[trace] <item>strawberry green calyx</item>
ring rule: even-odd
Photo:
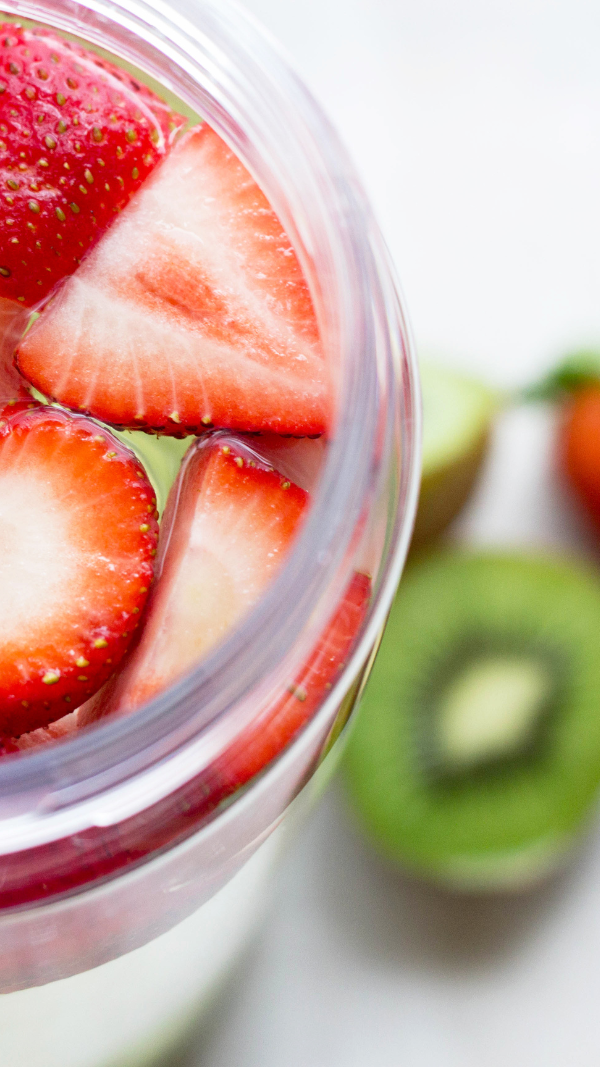
[[[600,384],[600,350],[590,348],[574,350],[561,361],[558,366],[538,381],[527,387],[520,392],[518,399],[525,402],[561,399],[566,394],[575,393],[589,385]]]

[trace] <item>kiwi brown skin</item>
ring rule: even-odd
[[[418,506],[411,544],[411,551],[418,551],[430,545],[441,536],[469,499],[476,484],[489,448],[490,432],[487,427],[474,441],[469,451],[452,462],[424,474],[421,482]]]
[[[388,861],[447,888],[471,892],[519,890],[536,883],[565,864],[595,806],[600,785],[600,580],[593,569],[556,557],[485,553],[476,555],[449,551],[433,553],[409,565],[390,615],[389,623],[348,744],[343,766],[347,793],[360,825],[376,848]],[[560,677],[556,703],[542,723],[538,742],[513,758],[457,779],[433,780],[423,761],[422,729],[425,712],[418,702],[450,652],[474,632],[481,646],[494,651],[506,641],[523,650],[550,656]]]

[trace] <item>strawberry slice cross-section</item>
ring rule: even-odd
[[[140,640],[118,678],[97,699],[84,717],[89,720],[109,711],[128,714],[187,672],[229,632],[258,599],[279,568],[302,522],[309,495],[273,470],[260,466],[243,446],[237,447],[233,438],[221,437],[193,446],[172,489],[162,523],[157,564],[157,579],[149,601]]]
[[[249,611],[278,570],[304,518],[310,496],[277,471],[257,465],[249,449],[235,444],[235,438],[224,437],[198,444],[188,456],[178,482],[172,489],[162,531],[157,580],[148,605],[144,630],[121,672],[79,710],[79,725],[86,725],[106,715],[124,716],[132,712],[191,669]],[[265,707],[256,709],[256,718],[210,767],[201,792],[206,812],[248,781],[285,748],[329,694],[350,654],[365,617],[371,593],[370,577],[359,572],[353,574],[340,601],[299,669]]]
[[[154,492],[136,458],[107,431],[87,419],[49,407],[20,402],[0,413],[0,735],[17,736],[60,718],[86,700],[112,674],[130,643],[151,585],[158,532]]]
[[[332,395],[331,369],[321,347],[312,301],[294,249],[266,198],[241,162],[209,126],[202,124],[181,139],[26,336],[17,355],[22,374],[46,395],[115,425],[180,436],[213,427],[314,437],[327,431],[331,421]]]
[[[103,233],[164,155],[174,131],[185,122],[142,83],[95,54],[46,30],[32,30],[6,23],[0,25],[0,298],[29,307],[40,303],[60,280],[74,271],[95,240]]]

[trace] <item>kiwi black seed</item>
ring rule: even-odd
[[[487,453],[491,426],[500,402],[499,395],[481,382],[432,363],[421,362],[420,373],[423,401],[423,442],[422,477],[418,509],[412,541],[413,548],[420,548],[440,535],[468,499]]]
[[[345,779],[360,821],[381,852],[401,864],[444,884],[470,890],[519,888],[537,880],[561,862],[596,798],[600,781],[600,581],[595,571],[573,562],[550,557],[438,552],[410,566],[401,584],[345,756]]]

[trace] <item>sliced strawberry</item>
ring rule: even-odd
[[[308,495],[272,470],[262,468],[231,438],[220,438],[197,443],[187,455],[181,473],[170,494],[162,524],[157,571],[159,577],[151,595],[139,643],[116,682],[82,713],[82,719],[87,722],[105,713],[127,714],[191,669],[225,635],[256,602],[280,566],[304,516]]]
[[[6,23],[0,29],[0,297],[32,306],[47,296],[56,283],[75,270],[84,254],[123,208],[165,152],[172,133],[183,121],[149,90],[123,71],[98,56],[45,30],[30,30]]]
[[[45,394],[118,426],[156,430],[178,436],[211,426],[315,436],[327,430],[331,415],[331,375],[322,353],[311,299],[295,253],[265,197],[237,158],[206,124],[185,135],[24,339],[17,358],[20,371]]]
[[[139,619],[152,578],[157,529],[154,492],[135,457],[107,431],[87,419],[39,405],[23,409],[18,403],[15,414],[5,407],[0,419],[0,733],[15,736],[55,720],[87,699],[114,670],[126,650]]]
[[[210,767],[203,793],[203,807],[208,811],[255,776],[282,751],[316,712],[333,687],[346,663],[366,615],[371,593],[371,580],[365,573],[355,572],[339,605],[304,664],[282,694],[267,707],[260,710],[255,719]],[[133,709],[132,693],[136,693],[135,706],[154,694],[160,687],[141,695],[138,687],[144,670],[152,658],[148,648],[143,659],[138,660],[135,652],[121,679],[117,677],[78,711],[80,725],[88,724],[107,714],[126,714]],[[41,741],[42,731],[36,731]]]
[[[14,351],[25,330],[30,312],[20,305],[10,300],[0,297],[0,406],[6,401],[20,397],[29,396],[26,382],[17,371],[13,362]]]
[[[38,748],[52,742],[64,739],[72,735],[78,729],[78,722],[79,708],[44,727],[41,727],[21,735],[16,739],[12,739],[12,751],[27,751]]]
[[[366,614],[371,592],[370,577],[355,571],[342,600],[305,663],[282,696],[258,715],[256,719],[217,760],[211,769],[211,799],[214,805],[246,783],[278,755],[315,713],[333,686],[346,662]]]
[[[327,441],[323,436],[316,439],[285,437],[273,434],[263,434],[249,439],[249,444],[281,474],[294,483],[311,494],[315,491],[325,462],[327,450]]]
[[[13,738],[0,736],[0,758],[19,752],[19,747]]]
[[[127,715],[186,672],[227,633],[256,600],[278,568],[309,503],[307,495],[276,472],[248,464],[248,451],[236,448],[230,439],[196,445],[171,495],[161,534],[161,572],[149,602],[144,630],[123,671],[78,711],[81,726],[107,715]],[[205,800],[208,809],[250,779],[288,744],[315,712],[339,676],[359,632],[368,606],[371,590],[370,578],[355,572],[340,603],[295,677],[267,707],[257,711],[256,719],[211,767]]]

